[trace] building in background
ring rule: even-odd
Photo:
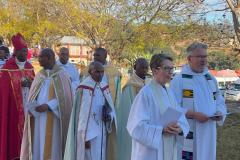
[[[89,47],[84,40],[78,37],[72,36],[64,36],[60,41],[60,47],[67,47],[69,49],[70,59],[71,62],[76,64],[79,65],[83,65],[87,66],[92,60],[93,55],[92,50],[93,49]]]

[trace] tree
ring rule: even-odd
[[[211,51],[208,55],[208,64],[210,69],[219,70],[226,69],[230,69],[234,70],[239,68],[240,66],[240,64],[239,64],[237,59],[231,58],[235,55],[233,54],[235,53],[227,54],[222,51]]]
[[[59,10],[55,8],[55,1],[48,1],[32,0],[34,1],[26,0],[9,0],[7,1],[1,1],[2,3],[0,10],[1,14],[0,21],[0,34],[2,35],[10,41],[11,36],[17,32],[21,32],[29,43],[30,45],[39,44],[43,47],[50,47],[63,33],[63,28],[59,27],[58,23],[55,22],[58,17],[57,12],[58,14]],[[17,4],[23,4],[21,5],[15,5]]]
[[[122,53],[126,51],[126,47],[137,41],[138,38],[141,38],[141,28],[145,25],[144,29],[152,24],[166,24],[178,14],[182,13],[181,17],[191,9],[188,8],[194,9],[194,5],[188,0],[144,0],[112,1],[107,0],[93,1],[86,0],[78,1],[73,1],[69,0],[62,3],[58,3],[58,6],[62,12],[59,15],[62,19],[65,18],[64,24],[69,33],[80,36],[82,38],[93,48],[100,46],[107,48],[112,58],[118,60],[122,59]]]
[[[240,42],[239,44],[240,40],[240,0],[226,0],[227,4],[228,4],[232,14],[233,23],[235,32],[237,38],[237,42],[235,47],[239,50],[240,53]]]

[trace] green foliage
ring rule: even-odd
[[[208,64],[210,69],[220,70],[225,69],[233,69],[231,70],[239,69],[240,65],[238,58],[231,58],[234,57],[234,53],[227,54],[221,51],[213,51],[208,53]]]
[[[182,53],[182,48],[186,48],[185,44],[178,48],[176,43],[181,42],[197,40],[206,42],[211,45],[219,39],[219,32],[214,26],[204,22],[198,23],[186,18],[194,10],[198,8],[195,3],[189,0],[182,0],[184,1],[174,0],[164,1],[160,0],[116,1],[102,0],[98,1],[88,0],[53,0],[49,1],[35,0],[2,0],[0,3],[0,35],[10,42],[11,36],[20,31],[25,37],[30,47],[39,43],[43,47],[50,47],[58,42],[62,36],[67,35],[78,36],[85,40],[86,44],[92,48],[100,46],[105,47],[109,52],[111,58],[115,61],[132,63],[133,59],[140,56],[149,58],[154,54],[164,51],[170,54],[175,59],[177,63],[181,63],[185,59],[181,54],[176,57],[176,53]],[[215,68],[230,66],[234,68],[238,67],[237,63],[227,64],[226,59],[221,59],[222,63],[215,64],[214,60],[219,58],[215,55],[213,61],[209,64]]]

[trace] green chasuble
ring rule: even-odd
[[[64,156],[64,160],[84,160],[85,158],[85,145],[87,129],[89,121],[89,117],[91,116],[91,110],[95,87],[97,86],[95,82],[89,76],[83,80],[77,90],[74,101],[69,126],[66,144],[65,154]],[[106,154],[107,160],[116,160],[116,148],[115,144],[116,138],[115,140],[116,134],[115,112],[113,114],[114,120],[108,123],[111,123],[111,132],[108,133],[107,138],[107,148]],[[108,103],[112,110],[114,110],[114,105],[111,96],[110,91],[110,87],[109,89],[108,84],[102,81],[99,85],[102,89],[103,95]]]
[[[129,114],[131,107],[133,101],[135,97],[140,90],[144,85],[144,80],[139,77],[134,73],[133,74],[130,78],[125,86],[123,87],[119,105],[117,108],[116,113],[117,111],[117,122],[118,126],[117,135],[117,155],[118,159],[116,160],[130,160],[131,158],[131,138],[126,128],[127,123]]]

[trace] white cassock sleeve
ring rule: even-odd
[[[223,97],[220,90],[219,89],[217,85],[216,101],[217,111],[222,113],[222,114],[226,115],[227,111],[224,98]],[[225,120],[226,116],[225,115],[221,121],[217,121],[217,124],[221,126],[222,126]],[[217,82],[214,78],[216,85],[217,83]]]
[[[179,118],[178,123],[178,124],[182,130],[184,138],[185,137],[186,137],[189,132],[190,127],[188,123],[185,115],[186,113],[184,109],[184,108],[181,107],[177,105],[176,109],[179,111],[183,113],[181,117]]]
[[[90,115],[87,128],[85,142],[91,140],[100,135],[101,135],[101,130],[97,124],[91,116]]]
[[[56,118],[59,118],[59,113],[58,104],[58,100],[55,98],[51,100],[46,103],[54,114],[58,117]]]
[[[151,110],[154,110],[149,102],[148,97],[147,99],[146,93],[140,91],[140,93],[138,94],[133,102],[129,116],[127,125],[127,129],[130,135],[133,139],[146,146],[154,149],[158,149],[162,144],[161,145],[162,139],[162,135],[163,127],[159,125],[151,124],[151,119],[150,113],[151,115]]]
[[[78,71],[74,65],[72,68],[72,71],[74,74],[73,73],[71,78],[72,88],[75,95],[76,90],[80,83],[80,76],[78,72]]]

